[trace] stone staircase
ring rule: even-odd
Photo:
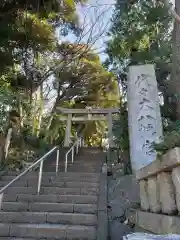
[[[98,239],[98,214],[98,207],[100,188],[101,166],[104,159],[104,155],[100,150],[84,148],[78,157],[76,157],[74,164],[69,164],[67,173],[64,172],[64,158],[60,163],[60,171],[56,177],[54,169],[55,167],[55,159],[53,158],[45,164],[43,173],[41,190],[39,196],[37,193],[38,171],[29,172],[29,173],[18,180],[9,188],[5,192],[3,198],[2,207],[0,213],[0,240],[4,239],[28,240],[39,239],[43,240],[48,239],[58,239],[67,240],[72,239],[85,240],[93,240]],[[0,187],[4,186],[18,174],[15,172],[8,172],[8,174],[3,176],[0,181]]]

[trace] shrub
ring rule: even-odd
[[[161,142],[157,144],[157,143],[155,144],[154,142],[153,147],[157,152],[157,153],[159,156],[164,155],[167,151],[176,147],[180,147],[180,129],[176,129],[171,132],[169,132],[164,136],[162,141]]]

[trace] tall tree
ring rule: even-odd
[[[163,0],[157,1],[152,0],[148,1],[123,1],[117,0],[115,6],[114,13],[112,19],[112,25],[108,34],[110,38],[109,42],[107,44],[107,50],[108,58],[105,64],[115,73],[118,78],[124,98],[124,102],[126,101],[127,79],[128,66],[133,65],[152,63],[155,65],[156,75],[157,78],[159,91],[164,99],[164,104],[162,107],[162,115],[166,120],[175,121],[176,119],[175,108],[175,104],[171,101],[170,82],[169,80],[172,67],[171,61],[172,55],[172,17],[168,12]],[[128,135],[120,132],[119,140],[120,148],[127,153],[127,149]],[[123,116],[120,115],[120,122],[125,124],[123,128],[127,129],[128,123],[127,114]],[[124,105],[122,105],[122,112],[124,109]]]
[[[58,26],[62,34],[66,34],[70,30],[77,34],[79,31],[79,24],[78,15],[76,9],[77,4],[82,4],[86,1],[82,0],[73,1],[75,0],[53,1],[48,0],[44,2],[40,1],[28,1],[14,0],[10,1],[2,0],[0,4],[0,81],[0,85],[1,122],[1,131],[4,136],[5,134],[9,116],[6,114],[7,110],[16,109],[20,114],[20,121],[17,126],[18,134],[20,131],[24,138],[26,136],[33,135],[41,137],[41,125],[43,126],[46,119],[42,118],[43,108],[45,99],[44,88],[44,75],[46,75],[52,65],[52,59],[55,59],[58,41],[56,38],[55,31]],[[38,101],[34,101],[38,91],[41,93]],[[53,138],[57,140],[57,135]]]
[[[171,88],[172,100],[176,106],[176,107],[175,111],[177,120],[180,120],[180,80],[180,23],[175,20],[174,23],[173,36],[172,41],[172,69],[171,84]],[[178,15],[180,15],[180,2],[176,0],[175,3],[175,10]]]
[[[119,102],[119,93],[118,88],[117,81],[113,73],[106,70],[100,61],[99,56],[93,52],[87,44],[74,44],[64,43],[59,47],[59,51],[60,55],[65,56],[60,69],[56,74],[54,85],[56,92],[56,97],[55,101],[48,126],[50,129],[54,124],[53,115],[55,118],[58,106],[63,106],[69,103],[71,106],[71,108],[85,108],[86,106],[97,107],[117,107]],[[91,141],[92,134],[98,134],[99,144],[101,140],[100,131],[101,128],[101,135],[107,124],[98,123],[96,122],[86,123],[85,129],[85,133],[87,141]],[[96,138],[97,141],[97,135]]]

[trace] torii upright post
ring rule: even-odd
[[[70,143],[71,133],[71,128],[72,114],[68,114],[67,121],[66,129],[65,136],[64,147],[69,147]]]
[[[108,139],[109,147],[112,147],[113,143],[113,139],[111,138],[113,138],[112,129],[112,114],[110,111],[108,114]]]
[[[108,165],[111,164],[111,153],[113,145],[113,140],[112,125],[112,112],[109,112],[108,115],[108,138],[109,148],[107,154],[107,161]]]

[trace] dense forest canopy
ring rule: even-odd
[[[84,108],[85,106],[102,107],[113,107],[119,104],[117,79],[114,73],[108,71],[102,64],[98,55],[93,48],[94,43],[98,39],[98,35],[93,33],[93,28],[100,18],[97,16],[96,23],[88,26],[82,25],[77,8],[86,4],[87,0],[66,0],[62,1],[54,0],[39,1],[19,0],[13,0],[9,1],[3,0],[0,4],[0,103],[0,127],[2,139],[6,137],[7,132],[9,128],[13,128],[13,134],[8,159],[10,166],[14,167],[22,165],[22,161],[26,159],[28,154],[32,153],[41,154],[55,144],[61,144],[64,138],[65,123],[59,121],[59,114],[56,107]],[[88,144],[100,144],[103,132],[106,127],[106,123],[93,122],[83,125],[85,137]],[[74,34],[75,41],[70,43],[63,40],[68,33]],[[75,134],[78,126],[73,124],[72,134]],[[89,36],[86,41],[81,39],[87,32]]]
[[[121,114],[119,123],[123,123],[126,133],[128,133],[128,125],[126,101],[127,81],[128,67],[132,65],[137,65],[149,63],[154,63],[159,93],[164,102],[161,106],[161,112],[165,135],[164,140],[161,144],[155,145],[156,150],[162,154],[172,147],[180,145],[180,131],[179,124],[180,112],[179,97],[180,89],[179,85],[180,61],[179,47],[180,37],[180,25],[177,16],[171,6],[171,2],[164,0],[157,1],[155,0],[145,1],[141,0],[125,1],[116,0],[115,6],[111,21],[111,27],[108,34],[110,40],[108,41],[106,50],[108,57],[105,63],[117,77],[121,85],[122,95],[124,98],[121,108],[121,112],[125,111],[125,114]],[[115,131],[117,142],[119,142],[123,152],[127,152],[129,150],[128,139],[128,134],[125,134],[117,125],[116,129],[120,131]],[[180,2],[175,0],[175,10],[177,14],[180,14]]]
[[[21,0],[2,0],[0,4],[0,123],[1,138],[5,138],[9,128],[13,128],[13,136],[9,154],[10,163],[14,166],[17,159],[23,159],[31,151],[35,152],[39,149],[44,151],[55,144],[61,144],[64,138],[65,123],[59,121],[58,107],[76,108],[95,107],[120,107],[119,120],[114,122],[113,129],[117,145],[121,152],[123,160],[129,162],[128,112],[126,99],[128,66],[133,65],[153,63],[155,67],[159,91],[164,103],[161,108],[164,130],[168,136],[161,145],[155,146],[160,153],[180,143],[179,119],[180,115],[179,93],[180,89],[179,79],[180,75],[179,67],[180,57],[179,41],[180,41],[179,31],[180,25],[178,21],[173,21],[176,17],[169,9],[169,2],[162,0],[158,1],[154,0],[145,1],[141,0],[126,1],[116,0],[114,5],[108,4],[114,9],[111,20],[111,26],[108,30],[103,17],[107,13],[102,3],[92,7],[97,16],[86,25],[86,15],[84,20],[80,19],[78,7],[83,7],[89,4],[87,0],[65,0],[61,1]],[[85,124],[81,123],[87,145],[100,144],[106,128],[106,122],[89,122]],[[106,61],[102,63],[99,56],[99,51],[94,47],[96,42],[102,39],[106,33],[107,39],[105,53],[107,57]],[[175,0],[175,12],[180,15],[180,4]],[[72,136],[81,127],[74,124],[72,128]],[[72,42],[68,42],[65,37],[69,33],[73,34]],[[167,139],[172,139],[168,143]]]

